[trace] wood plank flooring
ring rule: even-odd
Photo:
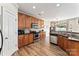
[[[62,50],[62,49],[55,45],[45,42],[45,40],[43,40],[39,41],[41,40],[38,41],[33,43],[29,45],[25,46],[21,48],[12,55],[15,56],[67,56],[67,53]]]

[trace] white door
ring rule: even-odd
[[[16,36],[15,38],[16,34],[16,30],[15,27],[16,29],[15,20],[16,19],[15,15],[10,12],[10,10],[8,10],[5,8],[3,8],[3,34],[4,38],[3,36],[4,41],[3,44],[3,55],[7,55],[5,56],[11,55],[15,52],[16,48],[16,42],[15,44],[16,40]]]
[[[7,12],[3,7],[3,42],[4,40],[3,45],[3,55],[9,55],[9,50],[8,46],[9,48],[9,43],[8,34],[9,30],[8,32],[8,25],[9,25],[8,21],[9,17],[9,13],[7,13]]]
[[[9,38],[9,42],[10,42],[9,46],[10,52],[9,50],[10,54],[11,54],[15,52],[17,46],[16,45],[16,25],[15,16],[11,14],[9,14],[9,20],[8,18],[9,22],[9,29],[8,27],[9,33],[8,32],[9,36],[8,34]]]

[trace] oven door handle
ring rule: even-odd
[[[1,53],[3,46],[3,35],[1,30],[0,29],[1,37],[1,42],[0,53]]]

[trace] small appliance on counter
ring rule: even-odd
[[[23,35],[24,34],[24,30],[18,30],[18,35]]]
[[[36,29],[40,28],[39,27],[37,23],[32,23],[32,28]]]
[[[19,29],[18,31],[18,35],[23,35],[31,33],[30,32],[30,30],[28,29]]]
[[[24,29],[24,34],[29,34],[30,33],[30,29]]]

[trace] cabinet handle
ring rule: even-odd
[[[8,37],[5,37],[5,39],[8,39]]]

